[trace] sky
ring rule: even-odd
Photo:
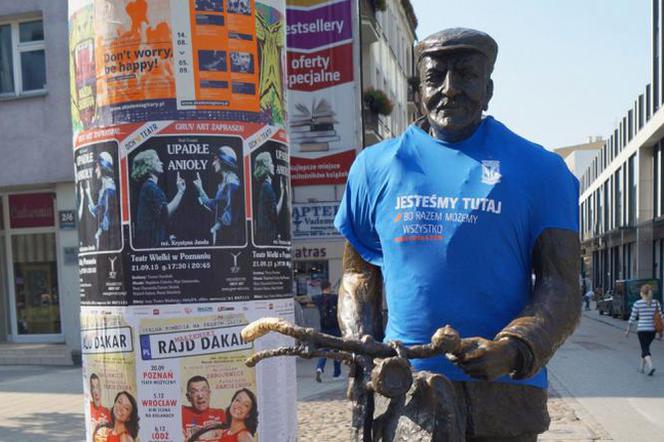
[[[650,0],[411,0],[419,22],[417,34],[420,39],[440,30],[451,27],[466,27],[478,29],[491,35],[500,46],[493,77],[495,88],[488,112],[521,136],[551,149],[587,142],[589,136],[608,137],[650,81],[651,60],[650,29]]]

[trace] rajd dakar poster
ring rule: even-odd
[[[289,343],[284,337],[268,337],[251,344],[243,341],[238,333],[248,322],[270,315],[292,320],[290,164],[285,95],[286,15],[284,0],[69,0],[70,82],[79,241],[81,327],[87,441],[292,441],[296,440],[295,362],[283,357],[247,369],[242,360],[259,350]]]

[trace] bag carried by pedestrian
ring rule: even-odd
[[[662,319],[661,311],[661,307],[659,303],[657,303],[657,307],[654,314],[654,320],[655,330],[657,334],[661,337],[664,331],[664,322]]]

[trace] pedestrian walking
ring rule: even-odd
[[[655,319],[655,312],[662,316],[662,310],[659,301],[653,299],[653,292],[652,288],[648,283],[641,287],[640,293],[641,299],[634,303],[625,334],[626,337],[630,335],[632,324],[638,320],[637,333],[641,349],[641,359],[639,372],[646,373],[650,376],[654,375],[655,369],[650,351],[650,346],[656,334]]]
[[[584,295],[583,299],[584,299],[585,312],[591,310],[590,303],[594,295],[594,293],[592,290],[588,290]]]
[[[335,336],[341,336],[340,330],[337,317],[337,309],[338,295],[331,293],[331,285],[329,281],[323,281],[321,284],[322,295],[317,302],[320,314],[321,332]],[[316,369],[316,382],[322,382],[321,376],[324,372],[326,362],[326,358],[319,358]],[[334,368],[333,377],[336,378],[341,375],[341,362],[338,360],[333,360]]]

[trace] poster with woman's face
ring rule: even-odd
[[[154,390],[141,396],[149,403],[168,405],[167,413],[146,415],[144,421],[150,427],[163,425],[171,440],[202,441],[222,441],[232,425],[235,432],[242,431],[254,439],[258,425],[258,408],[256,370],[245,365],[244,361],[254,353],[253,344],[242,340],[239,332],[248,322],[244,314],[236,313],[200,314],[199,309],[186,308],[180,310],[141,319],[139,339],[141,348],[141,360],[139,370],[146,381]]]
[[[104,441],[114,427],[127,433],[131,441],[138,442],[139,423],[141,411],[137,401],[137,387],[135,374],[136,366],[136,357],[134,353],[134,330],[124,314],[109,309],[95,308],[85,308],[81,313],[81,346],[83,365],[85,408],[87,434],[91,435],[92,442]]]
[[[269,141],[251,153],[253,228],[253,241],[256,246],[290,245],[290,189],[289,182],[290,170],[287,146],[275,141]]]

